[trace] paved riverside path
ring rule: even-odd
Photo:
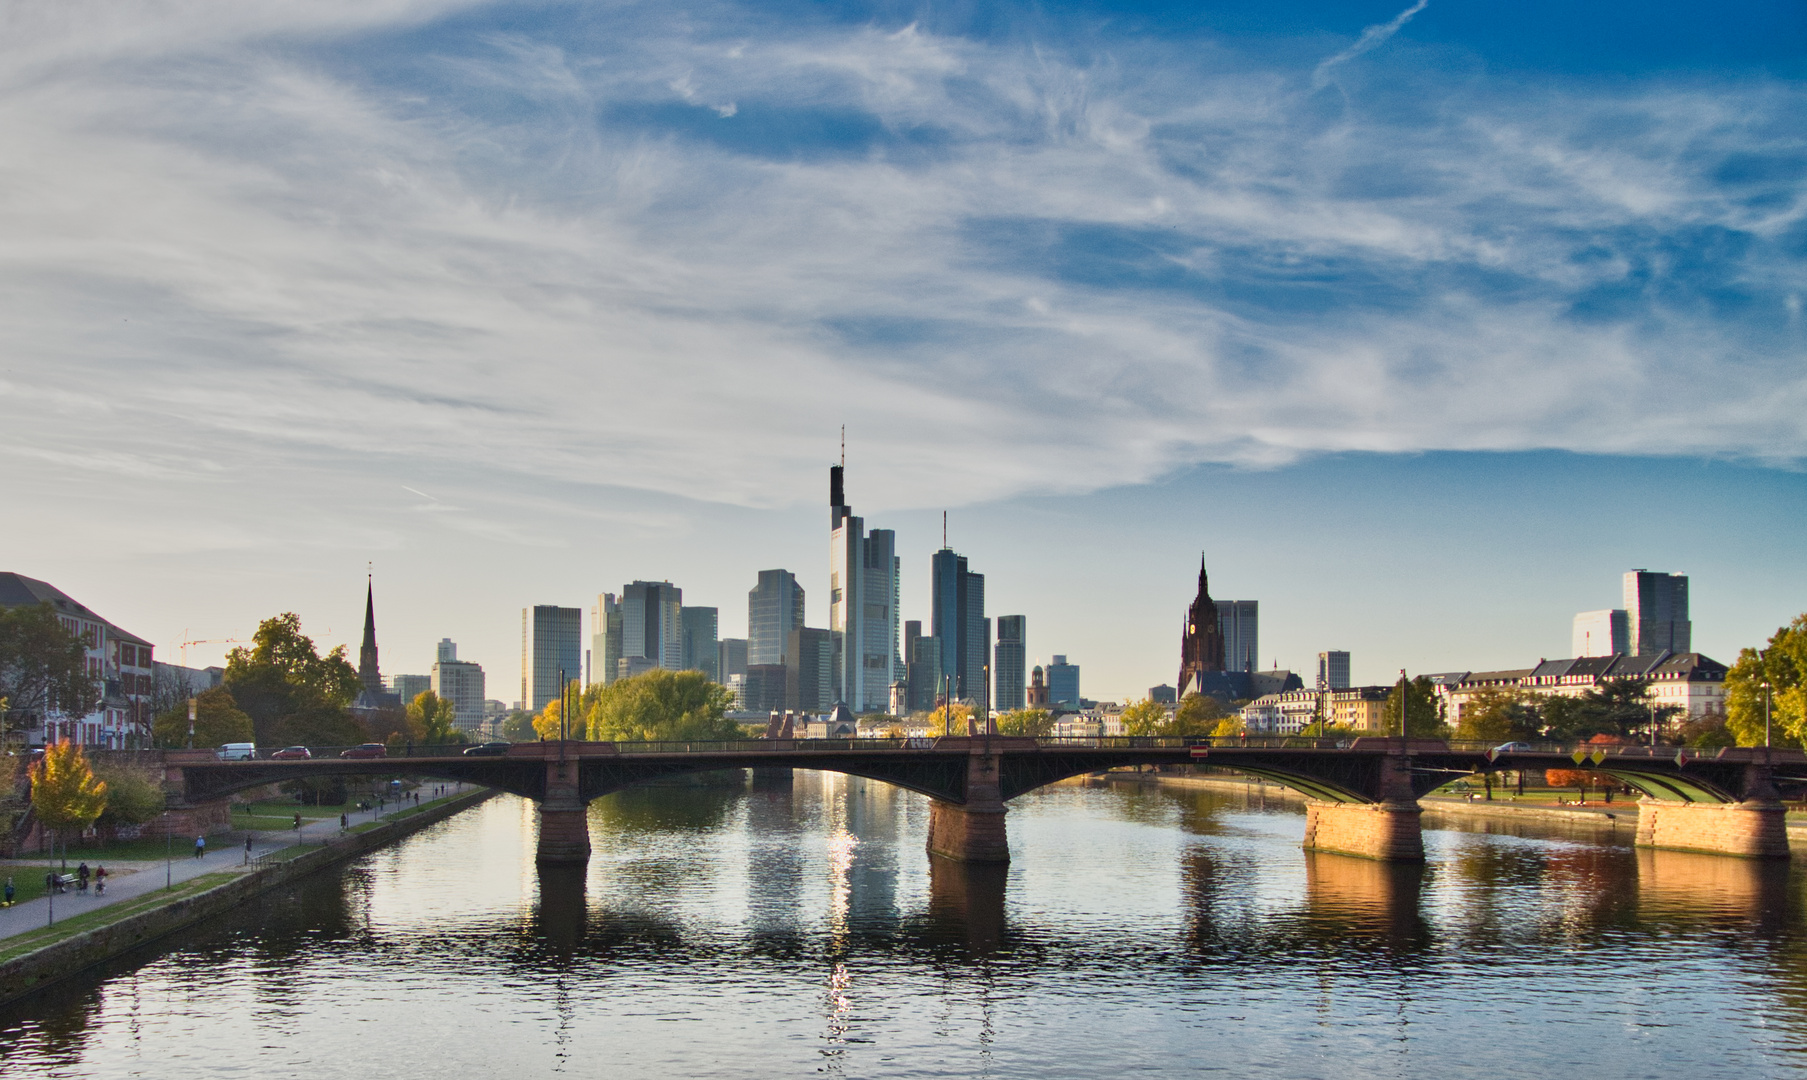
[[[105,894],[96,896],[91,885],[87,894],[76,893],[74,886],[54,899],[55,923],[123,901],[163,892],[167,883],[179,884],[205,874],[246,870],[245,838],[252,837],[251,859],[303,843],[317,846],[341,835],[337,815],[304,824],[298,835],[296,830],[253,832],[239,830],[208,836],[206,854],[197,860],[193,853],[193,838],[175,837],[167,875],[164,861],[97,860],[78,848],[70,851],[68,873],[86,859],[91,868],[102,864],[110,870]],[[0,943],[16,935],[45,928],[51,909],[51,897],[42,897],[0,909]],[[10,874],[17,884],[34,877],[39,880],[62,860],[0,860],[0,881]],[[374,809],[347,815],[350,827],[389,818],[414,806],[411,800],[404,806],[389,802],[380,814]],[[474,789],[470,784],[425,785],[421,806]],[[444,788],[444,796],[430,796],[433,788]],[[131,868],[135,873],[119,873],[115,867]]]

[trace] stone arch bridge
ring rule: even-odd
[[[427,747],[381,759],[346,759],[329,750],[312,759],[224,761],[203,750],[150,752],[163,767],[173,810],[211,820],[223,819],[226,796],[247,788],[306,778],[406,775],[462,781],[515,793],[539,804],[538,859],[550,863],[586,861],[590,852],[585,807],[590,800],[634,784],[681,774],[752,767],[827,770],[878,780],[924,794],[931,800],[929,852],[969,862],[1007,862],[1006,802],[1020,794],[1065,778],[1131,765],[1211,765],[1261,777],[1296,789],[1308,797],[1305,847],[1391,860],[1423,859],[1419,797],[1463,775],[1524,769],[1577,768],[1607,775],[1643,792],[1637,841],[1640,845],[1758,857],[1787,857],[1788,846],[1778,786],[1807,786],[1807,753],[1753,748],[1700,751],[1637,747],[1587,748],[1591,757],[1557,745],[1510,751],[1423,739],[1201,738],[1127,737],[1041,739],[979,736],[926,739],[751,740],[726,742],[610,743],[569,741],[517,744],[498,756],[465,756]]]

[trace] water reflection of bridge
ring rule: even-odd
[[[1776,780],[1807,782],[1807,753],[1741,748],[1706,754],[1670,748],[1588,748],[1589,755],[1554,746],[1507,752],[1434,740],[1362,738],[1344,742],[1300,738],[1223,740],[1159,738],[1040,739],[979,736],[935,739],[777,740],[701,743],[548,742],[516,745],[500,756],[463,756],[428,749],[380,759],[315,758],[301,761],[219,761],[206,751],[162,752],[169,787],[181,812],[217,815],[230,792],[280,781],[337,776],[413,775],[466,781],[516,793],[540,804],[539,860],[547,863],[586,861],[590,850],[584,807],[601,795],[639,784],[698,772],[746,768],[823,770],[870,778],[930,797],[929,852],[968,862],[1007,862],[1006,801],[1061,779],[1132,765],[1215,765],[1276,781],[1308,796],[1305,847],[1391,861],[1423,859],[1419,797],[1457,777],[1504,770],[1584,767],[1643,791],[1638,841],[1648,847],[1784,858],[1789,853]]]

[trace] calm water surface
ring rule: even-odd
[[[1404,868],[1301,852],[1302,813],[1290,803],[1194,789],[1061,785],[1014,801],[1010,817],[1014,861],[1006,872],[967,869],[925,856],[926,801],[877,782],[800,772],[789,790],[721,786],[644,788],[598,800],[590,818],[596,854],[587,871],[541,876],[532,863],[532,805],[504,796],[349,866],[261,900],[144,956],[0,1016],[0,1073],[10,1077],[400,1077],[913,1076],[1086,1077],[1166,1073],[1269,1077],[1752,1077],[1807,1074],[1807,944],[1798,871],[1724,858],[1633,851],[1625,832],[1427,820],[1428,865]]]

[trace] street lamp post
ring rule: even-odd
[[[1771,707],[1772,687],[1770,683],[1766,681],[1760,684],[1765,696],[1765,707],[1764,712],[1765,724],[1764,729],[1766,750],[1771,746]]]
[[[1402,740],[1407,737],[1407,718],[1409,687],[1407,680],[1407,674],[1405,669],[1400,669],[1401,705],[1400,730],[1399,734]]]

